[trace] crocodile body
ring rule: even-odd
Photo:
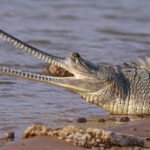
[[[6,66],[0,67],[0,74],[6,74],[32,80],[43,82],[63,87],[76,93],[80,95],[82,98],[91,103],[101,107],[113,114],[123,114],[140,115],[138,114],[150,115],[150,73],[147,67],[142,68],[140,67],[128,67],[114,66],[101,64],[97,65],[90,62],[83,58],[77,53],[73,53],[69,54],[66,58],[63,58],[51,55],[44,52],[27,44],[7,33],[1,30],[0,31],[0,37],[9,43],[32,55],[37,57],[48,63],[56,66],[68,71],[70,75],[63,77],[57,77],[49,75],[45,75],[37,74],[29,72],[25,72],[5,67]]]

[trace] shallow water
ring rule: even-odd
[[[12,34],[26,42],[53,55],[62,56],[66,56],[69,52],[74,51],[79,52],[82,56],[95,63],[105,62],[113,64],[119,64],[125,62],[137,61],[136,59],[150,54],[150,0],[113,0],[113,2],[110,0],[75,0],[50,0],[28,0],[24,1],[18,0],[0,0],[0,28]],[[0,75],[0,133],[1,133],[7,130],[12,130],[18,133],[22,131],[24,127],[32,123],[41,122],[46,124],[52,127],[59,126],[65,122],[73,120],[81,116],[85,116],[100,115],[105,113],[105,111],[82,100],[79,96],[69,92],[61,88],[49,85],[6,76],[4,75]],[[0,43],[0,64],[10,65],[16,67],[36,71],[42,70],[43,62],[33,57],[23,53],[1,40]]]

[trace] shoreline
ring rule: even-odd
[[[0,147],[0,150],[21,150],[19,149],[26,150],[28,149],[35,150],[41,149],[46,150],[50,149],[55,150],[63,150],[61,149],[70,150],[87,150],[86,148],[75,146],[69,143],[62,140],[59,140],[55,138],[46,136],[36,136],[36,137],[25,139],[21,139],[18,141],[11,142],[2,147]],[[150,149],[150,121],[149,117],[145,117],[147,118],[142,118],[138,120],[129,121],[119,125],[115,126],[103,127],[103,129],[108,131],[112,131],[115,133],[128,134],[140,137],[145,139],[144,142],[144,148],[146,149]],[[88,124],[86,123],[77,123],[76,126],[80,126],[84,127]],[[127,149],[132,147],[121,147],[123,148],[117,147],[112,147],[112,149]],[[98,121],[96,120],[92,121],[89,121],[93,124],[94,124]],[[138,147],[136,147],[140,149],[139,150],[143,148]],[[104,124],[102,123],[101,123],[99,124]],[[91,126],[90,124],[89,126]]]
[[[7,145],[0,148],[0,150],[63,150],[61,149],[68,150],[86,150],[88,149],[78,147],[73,145],[69,143],[64,142],[66,141],[55,139],[57,138],[52,138],[45,136],[37,136],[32,138],[26,139],[22,139],[18,141],[13,142]]]

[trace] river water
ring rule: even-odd
[[[59,56],[65,56],[71,51],[79,52],[82,56],[95,63],[105,62],[113,64],[117,64],[134,61],[139,58],[150,54],[150,0],[76,0],[6,0],[0,0],[0,28],[28,43],[48,53]],[[24,128],[32,123],[41,122],[51,127],[59,126],[66,122],[75,120],[76,118],[85,116],[85,117],[104,114],[107,112],[93,105],[87,103],[78,96],[63,89],[58,87],[26,80],[0,75],[0,134],[7,130],[12,130],[18,133],[23,131]],[[36,71],[42,70],[43,62],[27,54],[24,54],[19,50],[0,40],[0,64]]]

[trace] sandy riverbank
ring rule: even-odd
[[[38,136],[40,137],[36,137],[27,139],[22,139],[19,141],[13,142],[5,146],[0,148],[0,150],[39,150],[63,150],[61,149],[68,150],[86,150],[88,149],[78,147],[66,142],[62,140],[58,140],[55,138],[53,138],[45,136]],[[145,149],[150,149],[150,119],[148,118],[143,119],[142,117],[142,119],[133,121],[126,122],[126,123],[121,125],[110,127],[105,127],[105,129],[110,131],[122,133],[129,134],[136,136],[138,136],[144,138],[145,140],[144,148],[137,147],[134,147],[134,149],[136,148],[136,150]],[[119,148],[121,147],[112,147],[111,149],[133,149],[133,148],[129,147]],[[85,124],[82,124],[82,126],[85,126]],[[90,123],[93,123],[94,125],[94,121]],[[87,123],[86,124],[87,126]],[[80,127],[80,124],[79,125]]]
[[[0,150],[87,150],[79,147],[74,146],[71,144],[65,142],[61,140],[57,140],[56,138],[50,138],[46,136],[39,136],[41,137],[36,137],[27,139],[23,139],[17,142],[14,142],[4,147],[0,148]]]

